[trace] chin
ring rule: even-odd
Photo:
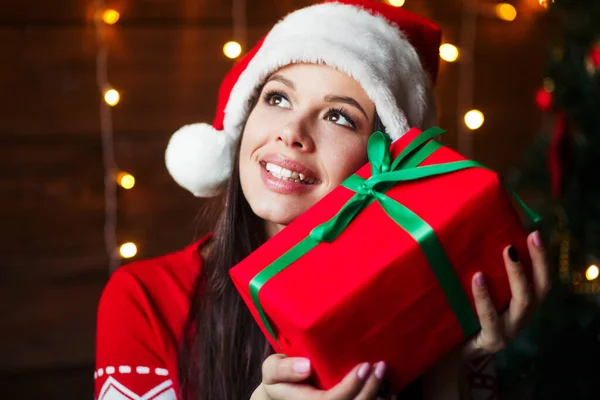
[[[255,205],[250,204],[254,213],[262,219],[280,225],[288,225],[310,208],[310,206],[300,207],[290,207],[284,204],[272,202],[260,202],[263,204]]]

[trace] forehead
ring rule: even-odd
[[[347,92],[349,91],[368,98],[366,93],[358,81],[347,74],[335,68],[325,64],[316,64],[300,63],[298,64],[291,64],[281,68],[270,75],[268,81],[282,77],[294,84],[296,89],[300,90],[304,88],[321,89],[324,91],[330,91],[334,90]]]

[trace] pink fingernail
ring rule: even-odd
[[[479,272],[475,274],[475,280],[477,285],[481,287],[484,287],[485,285],[485,281],[483,273]]]
[[[310,361],[307,359],[302,359],[294,362],[293,367],[294,372],[298,374],[304,374],[310,371]]]
[[[377,363],[374,374],[378,379],[382,379],[384,375],[386,367],[386,366],[385,362],[381,361],[378,363]]]
[[[539,249],[543,249],[543,245],[539,231],[535,231],[533,234],[533,242],[535,246]]]
[[[364,380],[368,376],[370,369],[370,364],[368,363],[363,363],[360,367],[358,371],[358,375],[359,379]]]

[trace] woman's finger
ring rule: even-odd
[[[522,265],[520,262],[518,252],[514,246],[510,246],[504,249],[503,256],[505,264],[512,296],[508,311],[503,315],[505,334],[509,339],[514,339],[528,318],[533,304],[533,297],[526,274]]]
[[[289,358],[282,354],[274,354],[265,359],[262,366],[263,382],[266,385],[271,385],[279,383],[291,383],[304,381],[310,376],[311,370],[310,362],[307,358],[289,357]]]
[[[495,306],[488,292],[483,273],[477,271],[472,280],[472,290],[474,297],[477,315],[482,329],[473,340],[466,345],[464,351],[466,357],[472,357],[482,353],[496,352],[505,347],[505,338],[502,331],[501,321],[496,311]]]
[[[382,360],[372,366],[373,370],[359,394],[355,398],[355,400],[372,400],[377,398],[382,381],[385,374],[386,365]]]
[[[532,262],[533,272],[533,286],[537,303],[542,303],[551,288],[551,272],[549,264],[547,260],[547,255],[543,245],[539,231],[536,231],[529,235],[527,242]]]
[[[340,383],[326,392],[325,391],[324,400],[352,400],[360,393],[372,371],[372,367],[370,363],[363,363],[357,366],[344,377]]]

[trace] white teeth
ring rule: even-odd
[[[266,165],[266,169],[270,172],[275,173],[279,175],[281,175],[281,173],[282,167],[279,166],[274,164],[268,163]]]
[[[308,178],[305,174],[283,168],[275,164],[270,163],[266,163],[265,168],[274,176],[280,179],[288,181],[293,181],[298,183],[302,182],[306,184],[313,184],[316,180],[313,178]]]

